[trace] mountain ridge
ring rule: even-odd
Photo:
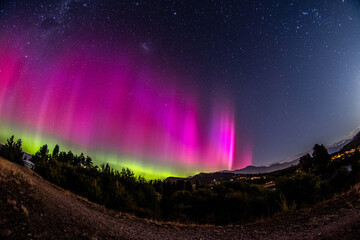
[[[302,156],[308,153],[311,153],[311,151],[307,151],[309,152],[304,152],[295,156],[290,158],[293,160],[285,161],[284,163],[284,160],[277,162],[271,164],[267,166],[255,166],[251,165],[246,167],[242,169],[238,169],[228,172],[232,172],[240,174],[248,174],[267,173],[284,169],[292,166],[298,164],[299,161],[301,157]],[[328,151],[331,155],[332,154],[339,151],[348,145],[351,146],[350,143],[357,140],[358,138],[360,139],[360,127],[357,127],[356,129],[351,132],[347,134],[340,140],[334,143],[327,146]],[[360,140],[359,142],[360,145]]]
[[[225,179],[232,179],[231,174],[264,174],[273,172],[285,169],[298,164],[301,157],[307,154],[311,154],[312,150],[301,153],[289,158],[268,165],[264,165],[258,166],[250,165],[246,167],[241,169],[231,170],[223,170],[214,172],[206,173],[200,173],[193,176],[188,176],[187,178],[169,177],[166,179],[170,181],[175,181],[180,179],[183,180],[189,180],[196,176],[207,174],[215,175],[224,174],[229,174],[221,177]],[[327,147],[329,153],[332,154],[341,150],[347,150],[356,146],[356,145],[360,145],[360,127],[358,127],[351,132],[347,134],[341,139],[332,144],[329,144]]]

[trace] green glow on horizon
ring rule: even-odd
[[[74,154],[79,154],[82,152],[92,158],[95,165],[99,166],[104,163],[104,164],[108,163],[110,167],[116,170],[120,170],[123,168],[128,168],[135,173],[136,176],[143,176],[146,180],[157,179],[164,179],[170,176],[185,177],[199,173],[194,171],[187,171],[183,172],[169,168],[156,166],[138,161],[134,158],[123,156],[119,156],[117,153],[105,150],[91,150],[83,151],[80,146],[69,146],[69,144],[58,138],[42,133],[44,132],[39,133],[36,129],[32,130],[22,128],[13,123],[4,124],[3,122],[0,126],[0,142],[5,143],[10,136],[14,135],[16,139],[22,139],[23,150],[30,154],[34,154],[45,144],[47,144],[50,154],[57,143],[60,147],[60,151],[67,151],[71,150]]]

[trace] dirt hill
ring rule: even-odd
[[[129,215],[107,210],[96,204],[91,203],[84,199],[49,183],[32,171],[0,158],[0,239],[147,239],[279,239],[358,239],[360,235],[360,184],[347,193],[311,208],[280,216],[257,223],[238,226],[229,226],[225,227],[211,226],[184,225],[168,223],[159,223],[134,217]]]

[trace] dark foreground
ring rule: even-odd
[[[311,209],[307,209],[287,214],[257,223],[238,226],[219,227],[215,226],[193,226],[174,224],[158,223],[107,210],[100,206],[89,202],[44,180],[32,171],[0,158],[0,239],[147,239],[279,239],[360,239],[360,184],[347,193],[320,204]]]

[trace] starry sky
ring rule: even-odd
[[[84,152],[94,158],[96,165],[107,161],[115,168],[128,167],[147,178],[164,177],[171,175],[186,176],[203,171],[210,171],[238,169],[250,165],[267,165],[310,150],[315,143],[330,144],[360,126],[360,2],[355,0],[283,1],[268,0],[220,1],[134,1],[69,0],[63,1],[5,1],[0,2],[0,137],[2,142],[12,134],[23,139],[25,150],[33,153],[45,142],[52,148],[57,142],[65,151],[70,149],[77,153]]]

